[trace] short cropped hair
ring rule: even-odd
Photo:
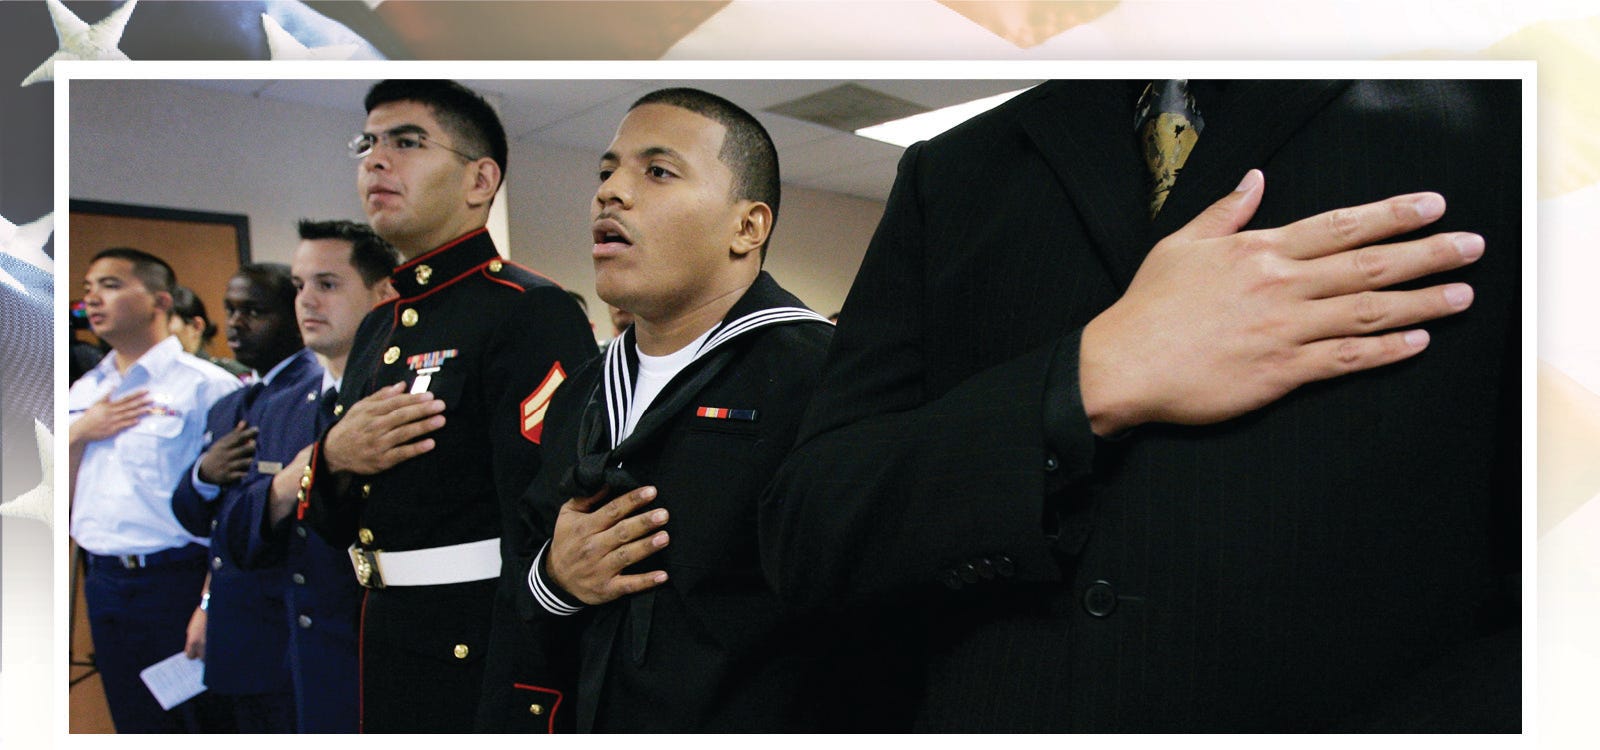
[[[401,260],[399,252],[365,223],[343,220],[322,220],[300,219],[297,226],[300,239],[308,241],[330,239],[346,241],[351,244],[350,263],[358,272],[364,285],[368,288],[391,275]]]
[[[295,300],[298,291],[293,284],[289,266],[281,263],[250,263],[240,266],[234,276],[244,278],[266,290],[270,299],[279,309],[288,311],[293,316]]]
[[[144,251],[129,247],[115,247],[104,249],[96,253],[91,259],[91,264],[104,258],[120,259],[131,263],[133,274],[150,293],[155,294],[165,292],[170,294],[177,285],[176,273],[169,264],[160,258]]]
[[[508,145],[504,128],[499,117],[490,104],[480,95],[455,81],[436,79],[389,79],[375,84],[366,95],[364,105],[367,114],[382,104],[403,101],[412,101],[428,106],[441,125],[449,131],[459,151],[480,157],[487,156],[493,159],[500,169],[502,184],[507,173]]]
[[[662,104],[685,109],[717,122],[727,128],[718,157],[733,173],[733,200],[747,199],[767,204],[771,208],[773,227],[777,220],[781,195],[779,164],[775,146],[768,132],[753,115],[724,98],[694,88],[667,88],[648,93],[633,103],[629,110],[648,104]],[[760,250],[764,261],[767,246],[765,242]]]
[[[176,285],[171,290],[173,301],[172,313],[187,323],[199,317],[204,323],[200,336],[202,346],[208,345],[218,331],[216,324],[210,319],[202,299],[186,286]]]

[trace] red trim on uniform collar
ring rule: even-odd
[[[394,275],[426,259],[439,254],[476,236],[487,232],[488,227],[484,226],[460,236],[422,255],[405,262],[395,268]]]

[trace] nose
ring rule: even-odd
[[[614,204],[622,208],[630,208],[632,202],[630,189],[622,175],[622,170],[617,170],[603,180],[597,190],[596,197],[596,203],[602,210],[609,205]]]

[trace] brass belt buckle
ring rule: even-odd
[[[380,589],[385,588],[377,558],[379,550],[368,550],[352,547],[350,552],[358,583],[365,588],[374,589]]]

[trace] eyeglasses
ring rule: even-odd
[[[412,131],[402,131],[379,134],[361,133],[352,138],[347,145],[349,156],[354,159],[364,158],[372,153],[379,144],[401,153],[423,149],[425,143],[433,144],[465,159],[470,162],[480,158],[471,156],[430,138],[424,133]]]

